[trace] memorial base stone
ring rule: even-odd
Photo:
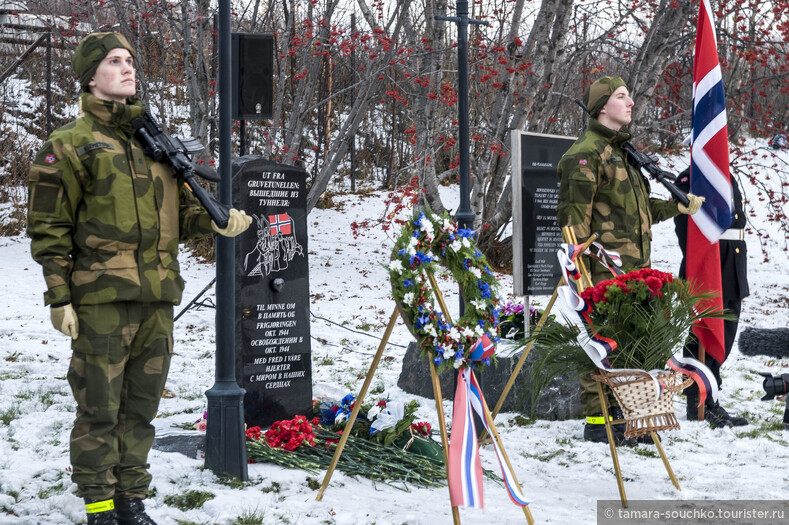
[[[173,431],[156,436],[153,443],[152,448],[159,451],[166,452],[178,452],[192,459],[199,459],[206,449],[206,434],[202,432],[183,430],[185,431]]]
[[[554,378],[542,389],[532,414],[529,376],[534,357],[529,355],[501,408],[502,412],[518,412],[541,419],[554,420],[562,420],[582,417],[582,407],[578,398],[580,389],[577,379],[564,377]],[[403,361],[402,370],[398,380],[398,387],[411,394],[429,398],[433,397],[429,366],[426,360],[420,356],[420,350],[414,341],[408,345]],[[486,367],[480,377],[483,393],[492,411],[519,360],[519,355],[511,358],[499,357],[497,367],[492,366]],[[439,376],[442,394],[445,399],[453,399],[457,372],[453,370],[445,370]]]

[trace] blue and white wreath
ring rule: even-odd
[[[497,280],[489,268],[486,258],[476,247],[473,240],[474,230],[460,229],[447,214],[439,217],[431,213],[420,212],[404,225],[395,243],[388,268],[394,298],[410,329],[420,344],[423,356],[433,359],[441,370],[451,367],[458,368],[469,363],[468,358],[475,342],[486,333],[493,342],[499,341],[499,321],[500,313]],[[442,312],[436,311],[429,281],[425,273],[435,273],[440,266],[446,268],[460,285],[465,302],[464,315],[453,324],[448,322]],[[483,359],[480,363],[487,365],[491,359]]]

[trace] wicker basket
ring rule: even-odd
[[[678,429],[679,423],[674,412],[673,400],[674,394],[690,385],[693,380],[675,372],[669,371],[659,375],[658,380],[663,384],[663,391],[655,402],[655,381],[647,372],[633,370],[607,371],[602,369],[592,376],[597,380],[609,386],[620,405],[624,414],[626,423],[625,438],[637,438],[655,431]]]

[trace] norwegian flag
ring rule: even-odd
[[[284,235],[291,235],[292,231],[292,221],[288,214],[277,214],[275,215],[269,215],[268,217],[270,225],[270,235],[274,237],[277,233],[281,233]]]
[[[695,215],[689,217],[687,243],[686,278],[695,280],[702,290],[708,290],[719,294],[709,303],[722,309],[719,237],[732,223],[733,198],[729,169],[729,154],[726,110],[723,83],[716,43],[713,15],[709,0],[701,0],[697,26],[697,35],[694,53],[692,131],[690,193],[707,198],[702,207]],[[706,353],[719,362],[723,361],[725,354],[723,321],[719,319],[705,319],[697,324],[694,331]]]

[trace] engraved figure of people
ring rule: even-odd
[[[292,260],[295,256],[297,254],[303,257],[303,249],[301,245],[297,242],[295,235],[290,235],[285,237],[285,249],[286,257],[288,261]]]
[[[284,256],[283,249],[283,234],[278,231],[271,241],[271,248],[270,252],[273,258],[272,267],[272,271],[275,272],[286,269],[288,266],[287,261]]]
[[[268,220],[264,217],[253,216],[256,220],[258,228],[257,231],[257,242],[254,248],[245,256],[244,269],[246,272],[251,264],[255,264],[253,268],[248,274],[248,276],[267,275],[271,272],[271,258],[270,249],[272,241],[270,234],[270,225]]]

